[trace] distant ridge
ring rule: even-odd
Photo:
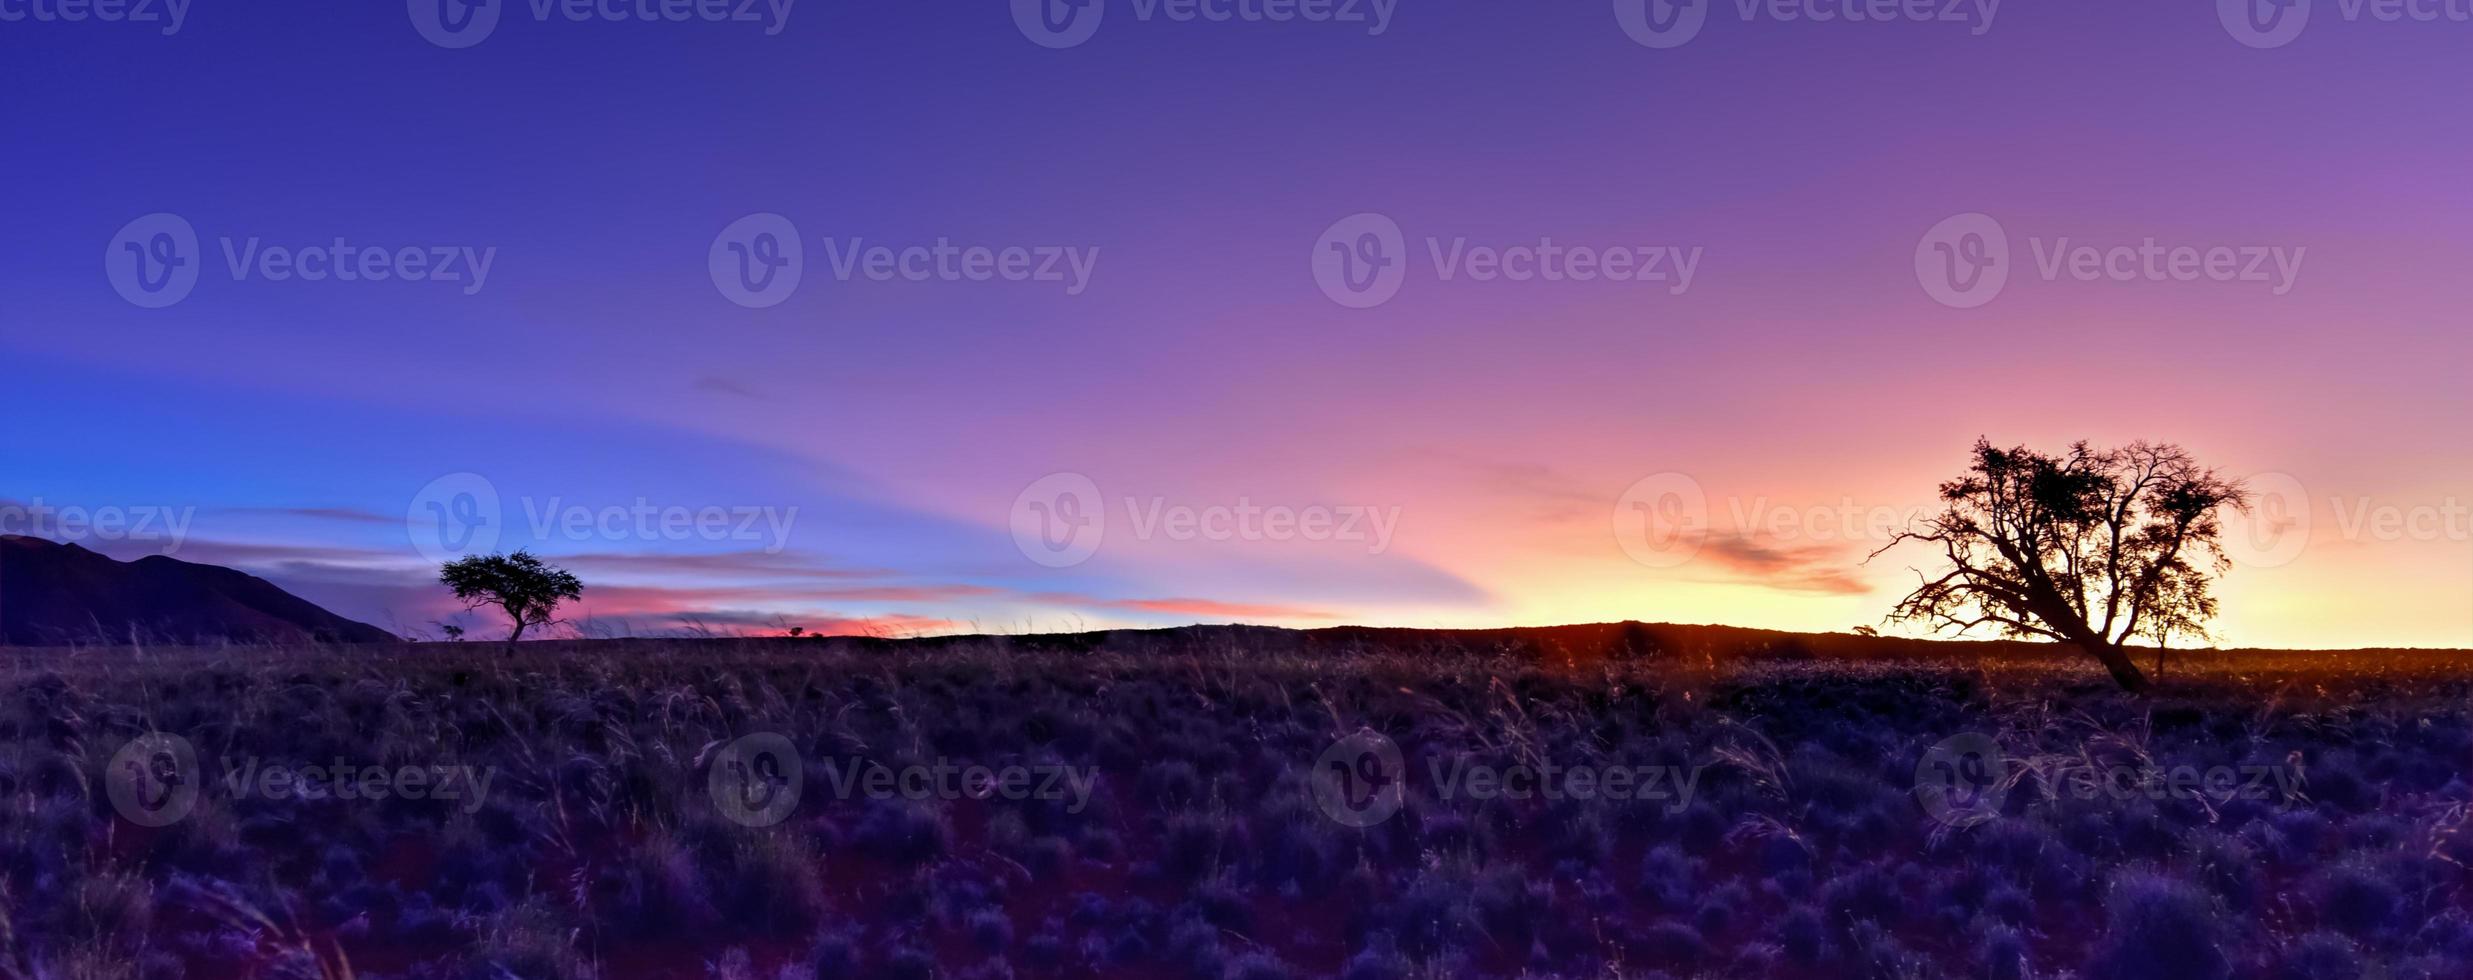
[[[2042,641],[1884,636],[1844,632],[1799,632],[1724,625],[1628,622],[1474,628],[1344,626],[1299,628],[1236,624],[1107,629],[1068,633],[960,634],[894,638],[848,635],[701,637],[656,636],[526,641],[545,652],[579,652],[644,647],[671,650],[758,648],[880,653],[988,650],[1050,655],[1186,656],[1278,656],[1328,658],[1470,654],[1582,667],[1601,662],[1704,663],[1912,664],[1931,661],[1967,667],[1982,663],[2043,664],[2092,669],[2092,662],[2072,646]],[[2177,647],[2169,653],[2173,664],[2293,661],[2397,663],[2473,657],[2473,649],[2442,647],[2381,647],[2302,649],[2242,647]],[[2141,658],[2152,657],[2152,648],[2134,648]],[[420,644],[435,649],[453,644]]]
[[[336,615],[256,577],[228,568],[153,555],[125,563],[76,545],[23,536],[0,536],[0,646],[50,646],[138,641],[169,644],[288,643],[387,643],[399,639],[386,631]]]

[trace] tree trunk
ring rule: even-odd
[[[2122,690],[2134,693],[2141,693],[2150,689],[2151,682],[2125,650],[2119,646],[2095,640],[2086,640],[2078,644],[2102,663]]]
[[[2142,693],[2152,687],[2149,680],[2126,651],[2080,617],[2059,592],[2047,583],[2029,587],[2032,615],[2050,625],[2061,635],[2103,664],[2123,691]]]

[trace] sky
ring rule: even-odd
[[[2175,442],[2260,492],[2260,515],[2239,522],[2216,638],[2266,647],[2473,646],[2473,455],[2466,451],[2473,145],[2473,15],[2437,0],[2406,5],[1815,0],[1442,5],[1413,0],[909,3],[409,0],[405,3],[0,0],[0,278],[0,407],[16,428],[0,458],[0,531],[243,567],[343,614],[405,633],[504,632],[434,584],[441,559],[528,547],[585,579],[570,625],[587,633],[1024,631],[1215,622],[1485,626],[1643,619],[1830,631],[1877,624],[1929,554],[1868,555],[1964,467],[1971,443]]]

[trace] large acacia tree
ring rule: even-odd
[[[508,616],[513,624],[509,642],[520,641],[528,629],[553,623],[556,609],[562,602],[579,600],[582,586],[577,577],[561,568],[544,562],[523,549],[508,555],[473,555],[444,564],[439,580],[471,609],[494,605]]]
[[[1894,607],[1889,619],[1924,623],[1935,630],[1962,633],[1988,627],[2010,637],[2050,639],[2078,646],[2103,664],[2122,689],[2141,691],[2151,683],[2124,647],[2135,639],[2153,640],[2160,655],[2174,634],[2204,637],[2205,624],[2217,612],[2211,584],[2230,564],[2220,545],[2222,511],[2248,505],[2241,486],[2200,465],[2179,446],[2139,442],[2120,449],[2097,450],[2082,441],[2056,457],[2021,447],[2004,449],[1979,439],[1967,475],[1940,485],[1943,512],[1900,534],[1880,551],[1917,541],[1939,547],[1948,567],[1920,574],[1922,583]]]

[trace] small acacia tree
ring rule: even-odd
[[[2051,639],[2075,645],[2100,661],[2124,690],[2140,691],[2151,683],[2123,646],[2135,638],[2152,639],[2160,652],[2175,633],[2204,637],[2204,625],[2217,612],[2210,585],[2230,564],[2220,546],[2222,509],[2247,507],[2242,487],[2201,466],[2178,446],[2140,442],[2117,450],[2097,450],[2082,441],[2057,457],[2021,448],[2000,449],[1979,438],[1968,474],[1939,487],[1945,511],[1896,537],[1873,557],[1904,543],[1925,542],[1939,547],[1949,567],[1922,575],[1921,585],[1899,602],[1889,617],[1961,634],[1987,625],[2010,637]]]
[[[505,612],[514,623],[509,642],[520,641],[529,628],[554,622],[555,611],[562,602],[580,599],[581,583],[572,573],[546,563],[522,549],[508,555],[472,555],[444,564],[439,581],[452,589],[456,598],[465,602],[468,609],[493,606]]]

